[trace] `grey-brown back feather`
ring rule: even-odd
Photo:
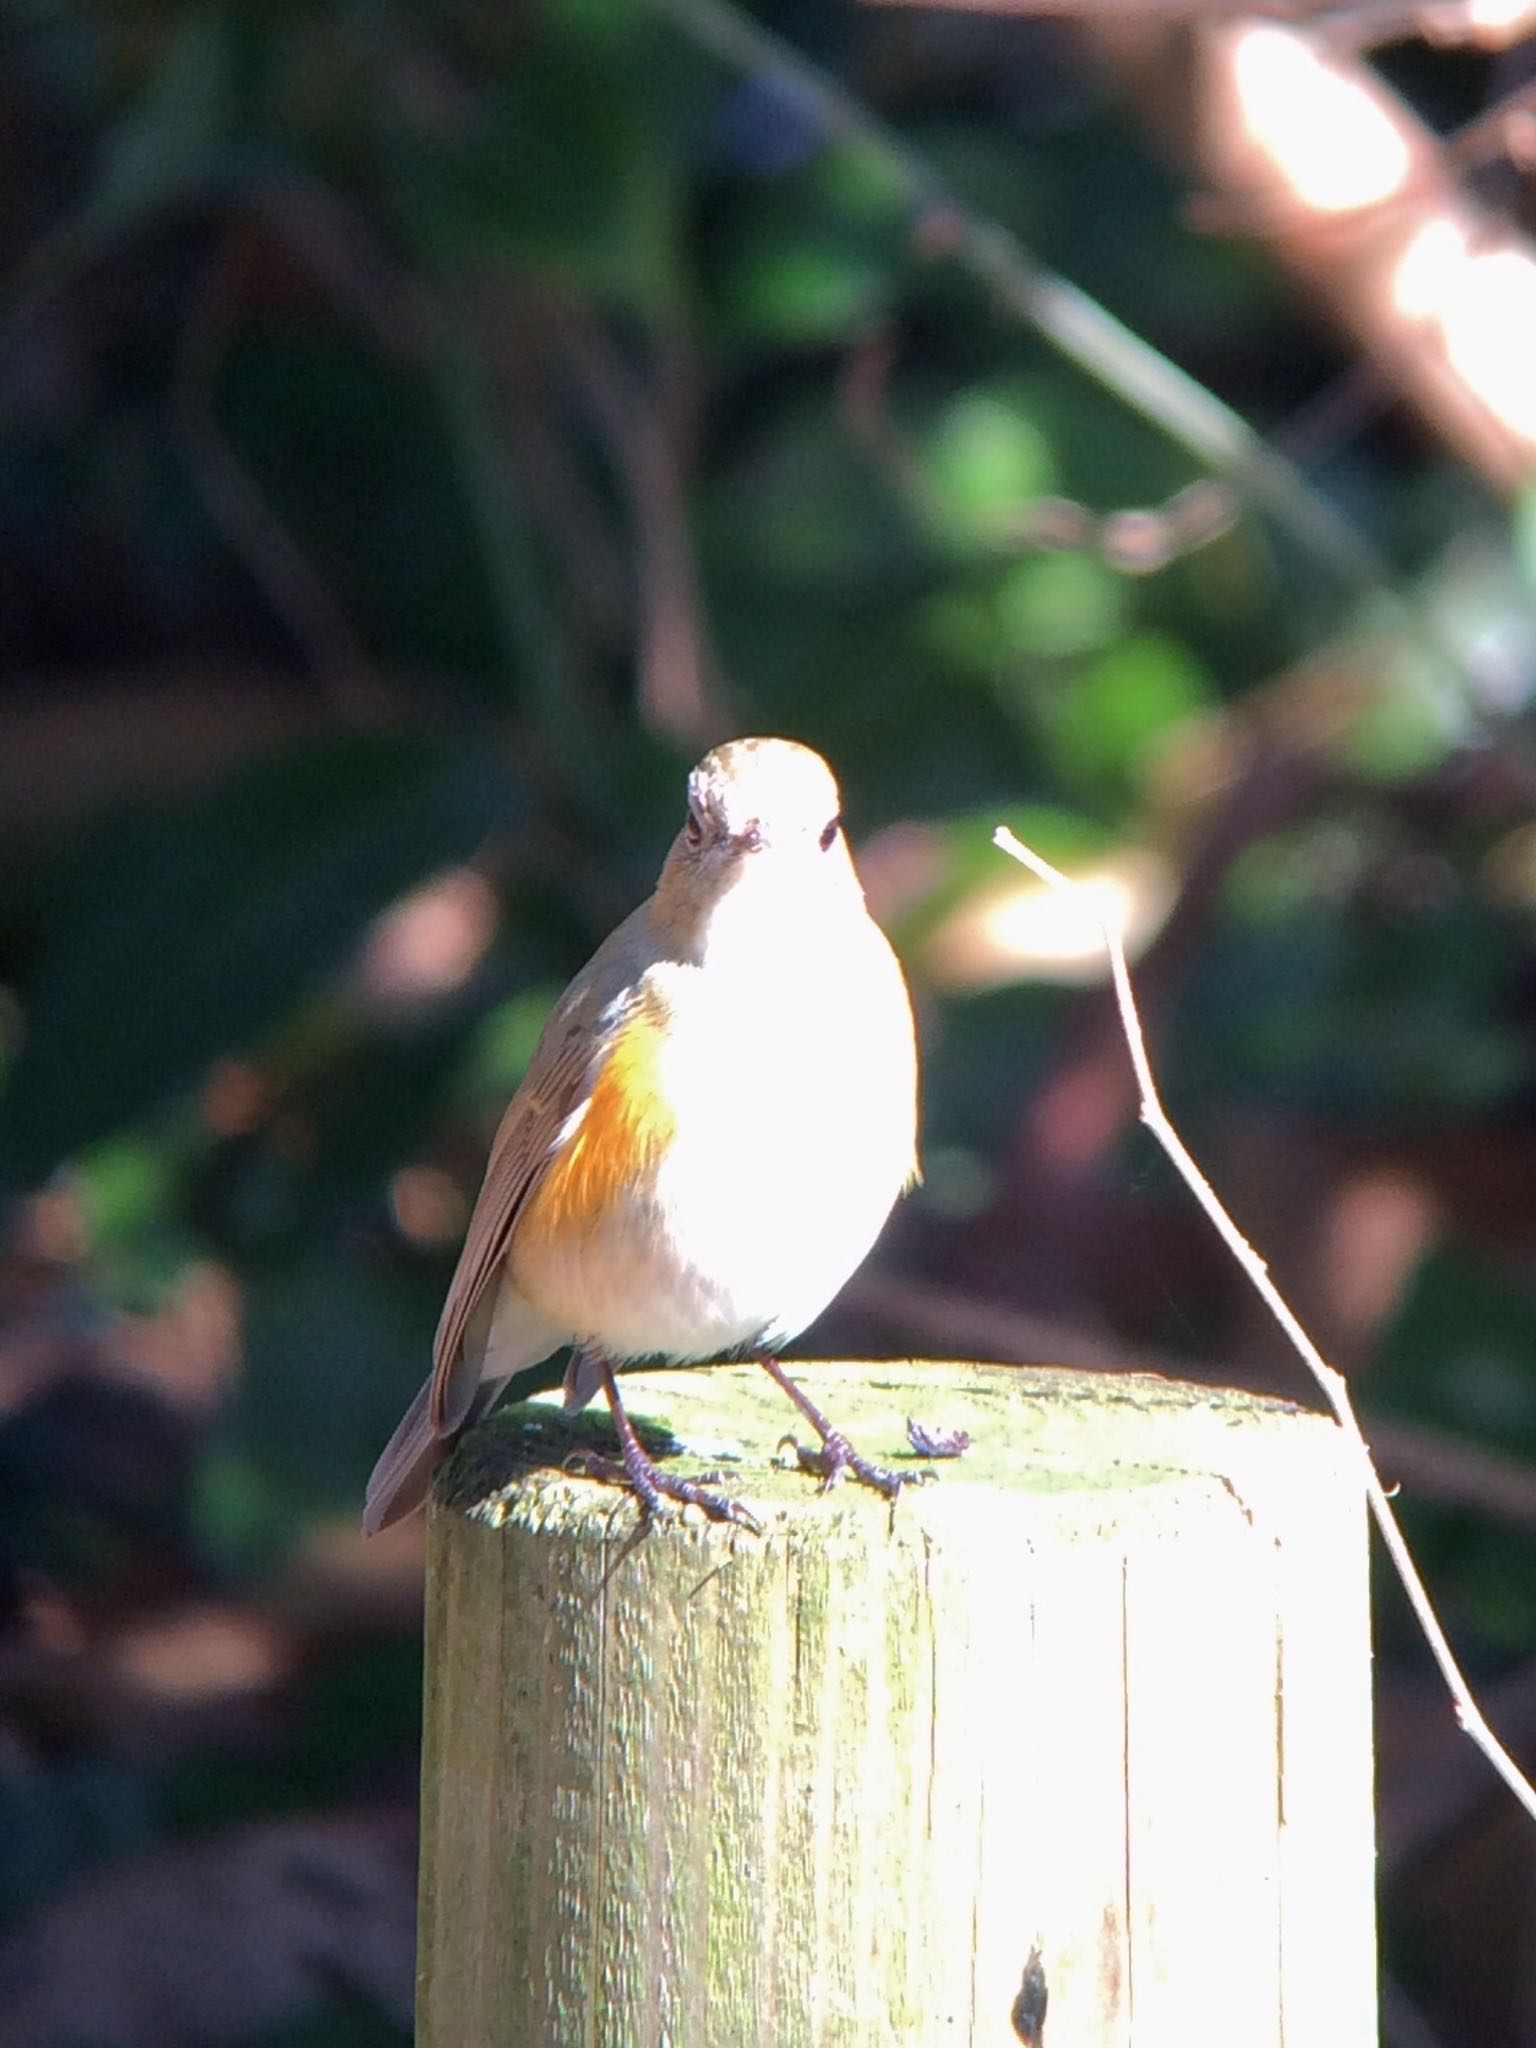
[[[494,1139],[485,1175],[434,1339],[433,1370],[378,1459],[365,1496],[364,1529],[375,1534],[423,1503],[434,1469],[458,1436],[489,1409],[509,1375],[554,1348],[558,1332],[523,1356],[488,1358],[488,1344],[496,1314],[503,1263],[518,1217],[543,1176],[565,1124],[589,1093],[623,1010],[623,996],[655,955],[647,901],[615,930],[571,983],[552,1011],[528,1072],[509,1105]]]
[[[428,1406],[433,1424],[440,1432],[456,1428],[451,1411],[472,1396],[474,1383],[462,1369],[470,1325],[494,1289],[517,1219],[547,1168],[563,1126],[590,1092],[622,1013],[622,998],[652,957],[648,900],[613,932],[560,998],[545,1028],[531,1064],[498,1129],[460,1259],[449,1288],[434,1344],[433,1389]]]

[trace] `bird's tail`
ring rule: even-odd
[[[422,1385],[379,1457],[366,1487],[362,1529],[370,1536],[415,1512],[424,1505],[433,1475],[464,1432],[485,1416],[500,1396],[511,1373],[480,1378],[469,1400],[462,1404],[446,1431],[435,1431],[430,1417],[431,1377]]]
[[[418,1509],[424,1502],[433,1473],[451,1447],[452,1439],[439,1434],[432,1425],[429,1409],[432,1384],[430,1377],[418,1392],[379,1457],[367,1485],[362,1525],[366,1534],[373,1535]],[[498,1381],[490,1389],[492,1396],[501,1389]]]
[[[562,1338],[508,1288],[490,1292],[469,1324],[445,1387],[440,1426],[434,1427],[431,1414],[432,1376],[425,1382],[380,1455],[367,1486],[363,1518],[364,1533],[372,1535],[418,1509],[425,1502],[433,1473],[461,1435],[490,1410],[510,1378],[551,1354]]]

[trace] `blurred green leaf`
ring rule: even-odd
[[[1059,993],[1042,982],[980,993],[945,1006],[939,1026],[925,1034],[923,1084],[925,1131],[944,1136],[924,1139],[925,1160],[933,1146],[956,1146],[965,1161],[962,1173],[973,1179],[985,1173],[985,1163],[997,1157],[999,1104],[1024,1100],[1047,1077],[1059,1016]],[[942,1166],[937,1198],[942,1209],[947,1193]]]
[[[784,407],[716,482],[711,511],[719,529],[717,545],[763,585],[771,579],[799,593],[802,602],[818,594],[823,604],[835,593],[846,607],[859,586],[880,586],[887,605],[891,573],[909,569],[919,544],[901,509],[871,470],[840,416],[826,404]],[[825,632],[829,619],[802,612],[802,621]]]
[[[907,217],[906,202],[895,200],[884,167],[857,146],[820,148],[793,172],[743,192],[741,212],[721,253],[714,307],[723,337],[740,346],[804,348],[850,341],[888,311],[899,285],[900,255]]]
[[[514,809],[513,782],[492,759],[449,746],[359,737],[276,756],[230,777],[214,790],[124,815],[95,833],[70,861],[66,889],[33,976],[18,986],[26,1030],[0,1110],[0,1159],[28,1180],[194,1082],[216,1053],[253,1046],[345,959],[369,918],[424,875],[466,855]]]
[[[1414,1415],[1447,1432],[1455,1445],[1494,1444],[1505,1457],[1536,1454],[1536,1300],[1518,1276],[1462,1246],[1442,1246],[1420,1262],[1372,1364],[1373,1397],[1393,1412]],[[1522,1662],[1536,1626],[1536,1591],[1524,1545],[1513,1545],[1501,1524],[1467,1504],[1457,1508],[1408,1499],[1402,1508],[1418,1563],[1442,1609],[1450,1603],[1485,1656],[1491,1649]]]
[[[1250,903],[1254,923],[1229,927],[1200,963],[1186,999],[1201,1057],[1273,1101],[1301,1104],[1350,1128],[1373,1128],[1386,1119],[1423,1120],[1483,1113],[1529,1084],[1534,1066],[1527,1033],[1508,1007],[1509,952],[1504,921],[1457,899],[1409,923],[1352,903],[1261,901]]]
[[[180,1148],[166,1141],[165,1133],[140,1131],[114,1138],[87,1151],[76,1164],[75,1184],[102,1282],[120,1304],[143,1309],[154,1307],[197,1253],[197,1244],[179,1215],[184,1164]]]
[[[301,1492],[284,1488],[254,1459],[234,1444],[216,1443],[206,1449],[197,1467],[190,1510],[201,1551],[220,1569],[232,1575],[248,1574],[268,1568],[289,1549],[310,1505]]]
[[[507,678],[475,542],[475,524],[430,383],[418,366],[391,359],[342,322],[317,316],[305,323],[247,318],[220,361],[216,406],[220,429],[298,548],[370,653],[376,649],[393,670],[419,670],[493,694],[507,690]]]
[[[405,170],[412,225],[435,260],[460,268],[499,270],[561,284],[659,314],[677,297],[675,234],[676,181],[662,128],[652,116],[649,91],[670,68],[668,52],[646,20],[605,9],[567,11],[560,34],[538,24],[524,38],[517,60],[483,85],[465,119],[414,146]]]
[[[520,992],[488,1013],[481,1023],[471,1054],[457,1081],[466,1096],[509,1096],[525,1076],[550,1013],[561,992],[559,985],[547,983]]]
[[[1399,647],[1383,658],[1378,691],[1349,724],[1343,749],[1352,766],[1364,776],[1390,784],[1423,776],[1464,737],[1466,721],[1462,690],[1441,657],[1428,648]]]
[[[722,297],[722,313],[739,342],[804,347],[845,341],[869,325],[877,316],[889,292],[889,270],[879,253],[869,251],[834,222],[800,222],[777,216],[739,237],[730,281]]]
[[[920,606],[916,622],[924,649],[948,676],[994,680],[1003,656],[1003,640],[993,588],[947,582]]]
[[[202,1511],[225,1544],[257,1543],[278,1535],[318,1509],[343,1510],[359,1504],[366,1476],[404,1407],[431,1366],[431,1341],[447,1275],[416,1262],[343,1260],[317,1236],[308,1248],[249,1276],[243,1337],[244,1372],[224,1426],[222,1466],[217,1486],[203,1495]]]
[[[1061,771],[1076,785],[1103,796],[1121,797],[1136,790],[1156,748],[1183,723],[1211,706],[1215,693],[1202,668],[1185,646],[1164,635],[1143,633],[1125,636],[1080,672],[1052,699],[1049,722]]]
[[[1382,1346],[1379,1367],[1411,1410],[1446,1423],[1472,1436],[1536,1452],[1536,1302],[1527,1290],[1511,1286],[1508,1276],[1469,1252],[1448,1247],[1431,1254],[1418,1269]]]
[[[1099,557],[1083,553],[1033,554],[1006,570],[996,596],[1002,647],[1009,655],[1058,660],[1102,647],[1123,629],[1127,600],[1125,583]]]
[[[923,438],[927,472],[937,503],[950,520],[956,538],[995,542],[1004,530],[1004,520],[1055,488],[1054,467],[1049,441],[1027,411],[1025,393],[1015,386],[981,386],[965,390],[948,403]]]

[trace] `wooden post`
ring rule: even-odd
[[[1375,2037],[1366,1530],[1359,1481],[1332,1423],[1281,1404],[1149,1378],[967,1364],[797,1365],[812,1393],[868,1454],[898,1459],[907,1418],[972,1433],[973,1449],[891,1507],[853,1485],[824,1498],[804,1475],[772,1466],[774,1447],[799,1419],[755,1366],[626,1375],[630,1409],[685,1440],[694,1472],[744,1452],[727,1485],[760,1515],[764,1535],[687,1520],[638,1534],[635,1507],[613,1489],[544,1466],[487,1495],[487,1475],[550,1453],[555,1411],[524,1403],[469,1441],[432,1512],[417,2042],[428,2048],[1002,2048],[1036,2038],[1020,1987],[1033,1949],[1048,1993],[1048,2048],[1366,2048]]]

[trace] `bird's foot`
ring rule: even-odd
[[[791,1437],[800,1468],[818,1474],[823,1492],[830,1490],[850,1475],[894,1502],[904,1487],[924,1483],[938,1476],[926,1466],[903,1471],[878,1465],[858,1452],[843,1433],[835,1428],[800,1386],[793,1381],[770,1352],[759,1350],[754,1353],[756,1359],[794,1403],[821,1439],[819,1448],[809,1449]]]
[[[749,1509],[728,1495],[716,1491],[709,1482],[721,1476],[712,1472],[697,1479],[686,1479],[663,1471],[644,1449],[621,1398],[611,1362],[594,1351],[587,1354],[596,1366],[619,1439],[621,1455],[619,1462],[590,1452],[577,1454],[587,1473],[625,1486],[637,1496],[648,1518],[662,1520],[666,1501],[695,1506],[713,1520],[733,1524],[760,1535],[763,1527]]]
[[[927,1482],[937,1476],[931,1469],[924,1467],[901,1471],[878,1465],[858,1452],[842,1432],[832,1428],[817,1448],[807,1447],[791,1436],[783,1441],[793,1446],[800,1469],[820,1476],[822,1493],[829,1491],[850,1475],[894,1502],[904,1487]]]
[[[567,1464],[584,1475],[626,1488],[638,1498],[646,1515],[654,1519],[664,1519],[667,1502],[696,1506],[712,1520],[730,1523],[761,1535],[763,1526],[744,1504],[714,1489],[708,1482],[722,1476],[711,1472],[693,1480],[670,1474],[657,1466],[636,1440],[623,1444],[623,1456],[619,1461],[588,1451],[577,1452]]]

